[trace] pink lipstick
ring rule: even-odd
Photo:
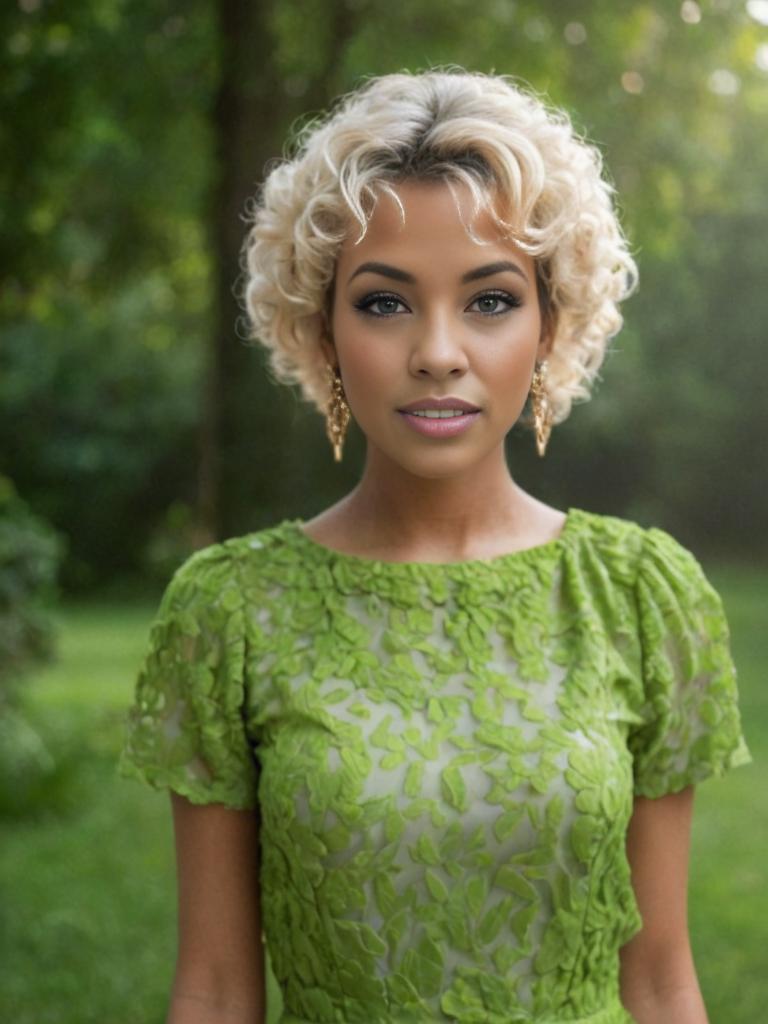
[[[396,410],[412,428],[423,435],[438,438],[454,436],[468,429],[480,414],[480,409],[468,401],[452,396],[438,398],[430,397],[415,401]]]

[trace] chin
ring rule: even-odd
[[[433,451],[426,450],[422,452],[405,454],[402,449],[397,453],[388,454],[389,459],[396,464],[405,472],[419,478],[433,480],[449,479],[465,472],[477,464],[482,458],[482,453],[471,453],[466,450],[462,452],[457,449],[452,451],[435,447]]]

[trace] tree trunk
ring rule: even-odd
[[[203,531],[212,541],[260,527],[272,508],[280,505],[285,454],[289,445],[293,398],[289,392],[278,393],[265,374],[266,351],[244,343],[243,311],[234,295],[241,269],[240,254],[246,231],[243,216],[247,199],[255,193],[266,163],[282,153],[288,127],[302,112],[322,109],[340,88],[339,60],[354,30],[353,17],[343,0],[328,4],[325,17],[332,21],[328,35],[330,51],[322,62],[323,74],[311,80],[303,96],[288,96],[276,63],[277,40],[272,25],[275,0],[217,0],[220,47],[220,74],[212,111],[215,154],[209,222],[214,261],[214,316],[204,388],[204,405],[200,436],[199,511]]]

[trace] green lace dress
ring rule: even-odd
[[[618,997],[618,948],[642,927],[625,854],[625,834],[635,795],[659,797],[751,760],[740,727],[736,677],[722,603],[694,555],[663,530],[571,507],[558,540],[490,559],[445,564],[377,561],[333,551],[306,536],[300,518],[210,546],[192,555],[174,574],[160,605],[128,718],[119,772],[183,794],[192,802],[259,810],[261,846],[260,887],[264,936],[285,1003],[281,1024],[351,1021],[366,1024],[513,1024],[624,1024],[632,1019]]]

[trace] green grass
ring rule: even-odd
[[[62,810],[7,827],[0,851],[0,873],[8,888],[8,924],[0,957],[0,1019],[27,1024],[68,1024],[109,1021],[118,1024],[162,1023],[175,955],[175,879],[172,860],[172,836],[168,798],[117,778],[113,766],[120,742],[120,720],[132,689],[132,679],[145,642],[150,609],[77,605],[60,614],[59,662],[39,674],[29,691],[29,708],[55,754],[75,748],[77,766],[70,800]]]
[[[734,659],[738,669],[743,725],[754,761],[717,780],[709,780],[697,788],[690,872],[690,929],[700,982],[712,1023],[743,1024],[763,1020],[768,999],[768,978],[764,965],[768,895],[766,868],[768,844],[768,789],[765,785],[766,738],[768,731],[768,687],[764,686],[768,657],[768,631],[766,627],[766,572],[758,570],[722,567],[707,573],[722,596],[731,628]]]
[[[33,1024],[164,1024],[176,955],[176,889],[172,822],[169,796],[116,775],[115,765],[122,742],[124,712],[132,700],[135,676],[146,646],[150,623],[158,602],[143,605],[71,604],[58,613],[58,661],[37,674],[28,688],[27,706],[31,718],[56,756],[75,763],[65,805],[26,822],[5,822],[0,850],[4,927],[0,932],[0,1021]],[[270,1022],[276,1020],[283,1005],[267,962]]]
[[[36,676],[28,688],[29,710],[55,754],[65,753],[75,764],[65,805],[29,820],[4,823],[0,857],[5,925],[0,934],[0,1020],[27,1024],[163,1024],[175,961],[176,916],[172,823],[168,796],[115,775],[115,763],[122,737],[122,718],[133,694],[134,678],[146,644],[154,606],[103,604],[72,604],[59,613],[59,661]],[[768,913],[764,867],[768,838],[768,789],[760,785],[768,722],[768,690],[763,683],[768,657],[768,635],[764,623],[765,573],[724,566],[709,575],[722,594],[730,620],[747,738],[756,763],[701,785],[697,793],[691,863],[690,923],[697,968],[712,1022],[755,1024],[768,1001],[768,978],[763,966],[764,922]],[[270,1022],[279,1016],[280,1000],[269,974]]]

